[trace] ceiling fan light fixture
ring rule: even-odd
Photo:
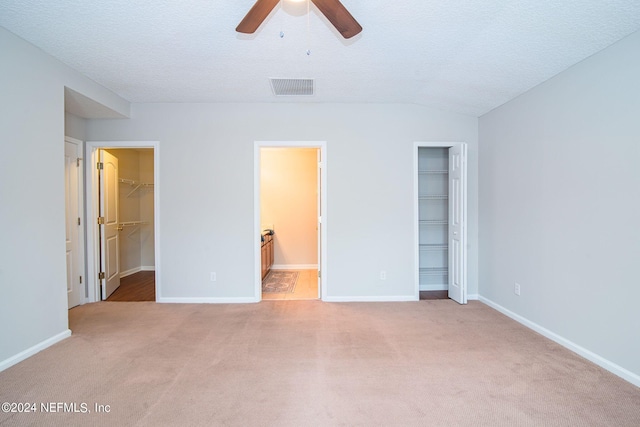
[[[345,39],[348,39],[358,34],[362,31],[362,27],[354,18],[339,0],[310,0]],[[275,7],[281,0],[257,0],[251,9],[236,28],[237,32],[249,34],[254,33]],[[285,0],[288,1],[301,1],[299,0]],[[300,0],[304,2],[309,0]]]

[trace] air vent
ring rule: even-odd
[[[314,94],[314,79],[282,79],[272,78],[270,80],[273,91],[276,96],[308,96]]]

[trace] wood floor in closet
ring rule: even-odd
[[[155,271],[141,271],[122,278],[121,277],[120,286],[106,301],[116,301],[120,302],[127,301],[155,301]]]

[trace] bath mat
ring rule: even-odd
[[[262,292],[269,293],[294,293],[295,287],[299,273],[298,271],[270,270],[262,281]]]

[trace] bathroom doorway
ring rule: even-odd
[[[323,166],[327,163],[323,151],[324,143],[256,142],[256,219],[256,227],[259,240],[256,257],[256,293],[259,300],[294,300],[322,298],[326,291],[326,275],[323,263],[325,249],[326,223],[325,206],[323,194],[326,187]]]

